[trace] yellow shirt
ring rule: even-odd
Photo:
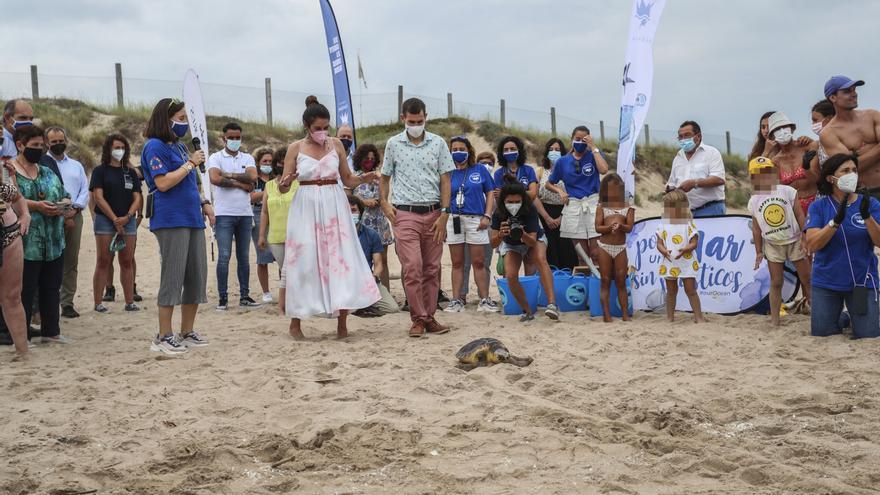
[[[294,181],[291,185],[290,190],[284,194],[279,193],[277,180],[273,179],[266,183],[265,188],[265,193],[264,208],[268,208],[267,212],[269,224],[268,223],[267,242],[270,244],[277,244],[284,243],[287,235],[287,224],[289,209],[295,194],[299,186],[298,181]]]

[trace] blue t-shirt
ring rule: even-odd
[[[370,269],[373,269],[373,255],[383,253],[385,248],[381,238],[376,231],[363,225],[358,225],[358,238]]]
[[[187,161],[188,157],[185,147],[179,143],[169,144],[155,138],[151,138],[145,143],[141,159],[141,168],[150,191],[153,192],[153,214],[150,220],[150,230],[181,227],[192,228],[206,228],[202,212],[199,188],[196,176],[196,171],[192,171],[185,179],[167,191],[161,192],[155,186],[154,177],[172,172],[181,167]]]
[[[517,180],[522,183],[526,190],[528,191],[530,183],[538,183],[537,177],[533,167],[526,165],[522,165],[517,169],[516,176]],[[504,166],[495,171],[493,179],[496,188],[501,188],[504,184],[503,176],[506,174],[512,173],[508,167]]]
[[[585,153],[580,160],[575,159],[572,152],[559,158],[554,165],[548,183],[557,184],[560,180],[564,183],[566,191],[572,198],[581,199],[599,193],[600,175],[592,153]]]
[[[491,175],[484,166],[478,164],[467,168],[454,170],[451,174],[451,209],[453,214],[478,215],[485,215],[486,203],[486,195],[492,192],[494,188],[494,182]],[[463,205],[459,205],[459,191],[463,197]]]
[[[850,292],[856,284],[874,288],[878,275],[877,260],[874,254],[874,247],[859,211],[861,195],[858,200],[848,206],[843,222],[825,247],[814,254],[812,277],[813,286],[835,291]],[[823,228],[835,217],[838,204],[832,197],[819,197],[810,205],[806,222],[806,228]],[[870,214],[876,220],[880,219],[880,201],[870,198]],[[866,282],[866,274],[870,274]]]
[[[534,207],[526,211],[520,210],[516,216],[519,222],[523,227],[524,233],[535,233],[536,240],[540,239],[544,236],[544,232],[540,224],[538,214]],[[492,230],[500,231],[502,220],[497,209],[492,213],[491,226]],[[516,240],[508,236],[503,239],[506,244],[513,245],[523,245],[524,243],[520,240]]]

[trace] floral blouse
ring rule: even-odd
[[[30,227],[27,234],[23,237],[24,247],[24,259],[28,261],[53,261],[62,255],[65,247],[64,226],[64,216],[49,217],[32,210]],[[37,179],[30,179],[20,174],[16,174],[16,178],[20,192],[27,200],[57,202],[70,197],[57,175],[48,168],[40,164]]]

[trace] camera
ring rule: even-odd
[[[523,233],[523,227],[518,218],[516,217],[510,217],[508,220],[508,224],[510,232],[509,236],[512,240],[517,241],[521,240]]]

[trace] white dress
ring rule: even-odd
[[[690,244],[692,238],[700,235],[692,219],[686,223],[678,224],[668,223],[664,220],[658,227],[656,235],[663,239],[672,259],[661,258],[659,274],[662,278],[695,278],[699,271],[700,265],[693,252],[687,253],[676,259],[681,250]]]
[[[297,170],[300,186],[290,206],[285,247],[286,287],[286,313],[289,317],[303,319],[313,316],[336,317],[340,310],[356,310],[370,306],[381,298],[379,291],[360,244],[346,195],[339,181],[339,158],[334,148],[319,161],[300,152],[297,158]],[[321,180],[326,179],[337,180],[337,185],[303,185],[302,181]]]

